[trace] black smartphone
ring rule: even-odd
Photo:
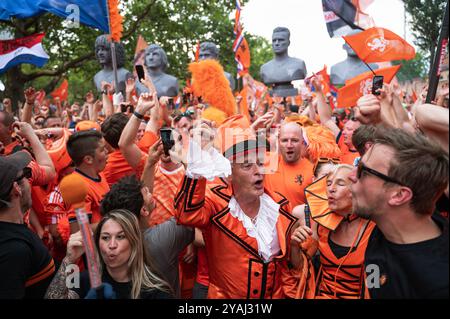
[[[139,81],[140,82],[145,79],[145,74],[144,67],[141,65],[136,65],[135,68]]]
[[[126,113],[129,107],[130,109],[130,113],[133,113],[134,111],[134,106],[130,104],[129,105],[127,104],[121,104],[121,111],[122,113]]]
[[[175,144],[175,142],[172,138],[172,129],[168,128],[164,128],[160,129],[160,134],[164,149],[164,152],[166,156],[170,156],[170,154],[169,152]]]
[[[375,76],[373,80],[372,93],[374,95],[379,95],[382,94],[378,91],[383,88],[384,81],[384,77],[382,76]]]
[[[168,106],[169,110],[173,110],[175,109],[175,105],[174,98],[170,98],[168,101]]]

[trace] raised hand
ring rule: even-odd
[[[164,147],[161,139],[159,139],[149,150],[147,162],[150,164],[148,165],[154,165],[159,161],[161,157],[164,153]]]
[[[158,102],[156,90],[153,94],[145,93],[141,94],[138,103],[136,110],[136,112],[143,115],[147,113],[154,107],[155,107]]]
[[[260,129],[265,129],[270,127],[273,122],[274,116],[275,118],[275,113],[271,111],[265,114],[261,117],[260,117],[252,124],[251,128],[255,133]]]
[[[66,257],[69,263],[73,264],[77,262],[79,258],[83,255],[84,251],[84,246],[81,231],[71,235],[68,242],[67,247]]]
[[[24,122],[17,122],[13,124],[13,129],[14,129],[16,134],[23,138],[27,138],[27,139],[31,136],[35,134],[31,124]]]
[[[86,94],[85,99],[86,103],[90,105],[94,104],[95,100],[95,97],[93,93],[91,92],[93,91],[90,91]]]
[[[135,88],[136,84],[136,79],[135,81],[134,77],[131,77],[126,80],[126,92],[127,94],[131,94]]]
[[[102,91],[106,91],[109,95],[112,95],[114,92],[114,85],[105,81],[102,81],[101,83],[101,87]]]
[[[30,87],[24,91],[24,95],[26,100],[26,103],[30,105],[34,105],[38,92],[32,87]]]
[[[371,94],[361,97],[358,101],[357,106],[355,109],[355,116],[357,120],[366,125],[375,125],[381,122],[381,105],[380,100],[375,96]]]
[[[313,77],[311,81],[316,91],[317,92],[319,93],[323,91],[322,88],[322,84],[320,80],[317,76],[313,76]]]

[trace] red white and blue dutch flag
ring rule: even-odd
[[[42,44],[42,40],[46,34],[36,34],[27,37],[10,40],[0,41],[0,74],[5,73],[9,69],[20,64],[26,63],[34,65],[38,67],[42,67],[48,62],[49,58],[48,54],[44,50]]]
[[[233,50],[235,54],[235,60],[237,64],[238,78],[242,76],[247,73],[250,66],[251,61],[250,53],[250,49],[246,40],[244,36],[243,29],[240,18],[241,16],[241,5],[239,0],[236,0],[236,11],[235,22],[234,33],[236,37],[235,41],[233,45]]]

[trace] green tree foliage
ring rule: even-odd
[[[236,74],[236,67],[232,47],[234,40],[233,28],[235,3],[231,1],[215,0],[202,1],[196,0],[130,0],[123,2],[122,14],[124,15],[124,32],[122,40],[127,50],[127,69],[132,71],[132,63],[138,36],[142,35],[148,43],[157,43],[165,49],[169,60],[169,68],[168,72],[176,76],[183,82],[189,76],[187,66],[193,60],[197,41],[212,41],[220,47],[220,60],[226,71]],[[94,89],[92,81],[94,75],[100,68],[95,59],[94,46],[96,37],[101,34],[100,31],[83,26],[79,28],[67,28],[65,20],[50,14],[46,14],[25,20],[14,19],[9,22],[0,22],[0,28],[9,30],[16,38],[45,31],[44,46],[50,57],[49,64],[40,69],[25,64],[12,69],[2,78],[8,89],[5,95],[12,97],[15,103],[19,100],[23,100],[23,88],[32,85],[49,93],[61,82],[62,78],[67,77],[69,81],[70,99],[81,99],[86,92]],[[252,66],[252,74],[257,75],[256,71],[263,62],[268,53],[265,49],[267,44],[263,39],[255,36],[248,36],[253,56],[253,62],[261,64]],[[244,5],[248,1],[242,1]]]
[[[441,28],[447,0],[403,0],[406,10],[410,16],[411,19],[409,23],[416,38],[415,44],[425,53],[428,58],[433,59],[434,57],[435,49],[438,43]]]
[[[397,76],[400,82],[404,82],[409,81],[413,79],[420,78],[422,79],[427,77],[429,70],[429,62],[427,58],[423,52],[419,50],[416,55],[415,59],[408,61],[400,61],[392,63],[395,65],[402,64],[402,67],[398,73]]]

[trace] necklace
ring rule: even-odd
[[[258,215],[257,215],[253,218],[251,218],[251,219],[252,222],[255,226],[258,218]]]

